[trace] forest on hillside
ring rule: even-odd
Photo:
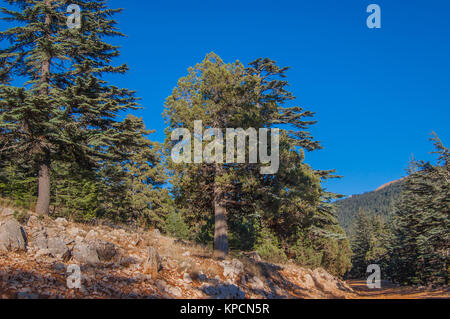
[[[316,125],[315,113],[296,105],[297,101],[289,89],[288,68],[268,58],[257,58],[245,64],[239,61],[224,61],[213,52],[187,70],[172,92],[167,92],[163,116],[167,125],[165,143],[151,140],[151,128],[145,127],[144,120],[133,115],[140,106],[138,92],[128,88],[120,88],[104,79],[106,74],[127,75],[128,66],[113,64],[121,49],[107,41],[112,37],[124,37],[113,17],[122,10],[108,8],[106,0],[76,1],[83,9],[83,22],[79,28],[67,28],[66,1],[10,0],[16,9],[1,9],[11,27],[0,32],[0,184],[0,198],[16,207],[54,218],[64,217],[77,222],[94,223],[104,220],[150,229],[157,229],[169,235],[207,245],[218,260],[247,251],[257,251],[263,259],[279,263],[292,262],[311,269],[322,267],[334,275],[343,276],[352,270],[354,276],[364,276],[368,263],[378,263],[388,269],[392,279],[403,284],[448,284],[449,216],[449,151],[437,137],[433,139],[439,159],[439,164],[414,162],[395,206],[392,200],[400,190],[400,185],[393,185],[380,192],[340,202],[337,206],[343,227],[349,230],[356,209],[369,210],[374,217],[393,216],[393,223],[358,216],[352,248],[344,230],[339,224],[333,203],[340,195],[328,192],[322,185],[325,180],[337,177],[334,170],[318,170],[305,162],[305,154],[321,149],[323,145],[311,135],[311,126]],[[233,154],[233,163],[215,162],[174,162],[171,152],[179,141],[171,139],[173,131],[183,128],[193,132],[196,121],[202,121],[205,127],[279,129],[279,171],[275,174],[261,174],[264,163],[241,163]],[[250,146],[244,142],[246,158],[250,156]],[[202,138],[200,147],[208,147],[210,141]]]
[[[402,190],[403,180],[400,180],[386,186],[381,189],[363,194],[359,195],[354,195],[345,199],[339,200],[335,203],[337,216],[340,224],[347,233],[351,233],[356,223],[356,219],[360,211],[364,211],[370,214],[380,216],[388,220],[392,215],[395,203],[399,200]]]
[[[412,161],[408,170],[408,176],[404,179],[379,190],[344,200],[337,203],[339,217],[348,234],[352,250],[352,270],[346,275],[351,278],[362,278],[366,272],[368,265],[378,265],[382,270],[384,277],[402,285],[447,285],[450,273],[448,252],[450,240],[449,236],[450,198],[450,169],[449,160],[450,150],[444,146],[441,140],[435,135],[431,140],[434,144],[435,149],[433,153],[437,154],[437,164],[421,161]]]

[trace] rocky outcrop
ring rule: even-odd
[[[54,257],[58,258],[59,259],[68,260],[70,257],[70,251],[66,244],[65,243],[60,237],[53,237],[48,239],[48,249]]]
[[[315,270],[314,269],[312,278],[317,288],[322,291],[333,295],[337,297],[344,297],[346,292],[352,292],[352,289],[342,281],[337,279],[321,268],[319,268]]]
[[[102,262],[109,262],[117,255],[117,251],[115,245],[111,243],[98,239],[92,239],[89,241],[77,242],[73,249],[73,255],[74,259],[82,263],[95,266]]]
[[[27,238],[26,234],[24,230],[18,222],[14,219],[10,219],[0,225],[0,251],[26,251],[27,247]]]
[[[34,248],[37,252],[35,257],[40,257],[48,255],[61,260],[69,260],[71,253],[69,248],[66,242],[62,236],[67,235],[63,233],[60,235],[56,235],[61,232],[53,229],[44,227],[37,217],[31,216],[28,221],[27,225],[30,235],[30,247]],[[64,222],[67,223],[64,219],[60,219],[55,221],[56,227],[64,227],[61,226]]]
[[[234,259],[230,261],[226,261],[220,262],[224,269],[223,274],[224,278],[228,278],[232,280],[236,280],[244,271],[244,265],[239,260],[235,259]]]
[[[89,244],[87,243],[79,242],[75,244],[75,245],[72,252],[73,258],[77,261],[81,263],[89,265],[94,266],[98,265],[100,262],[100,260],[95,246]]]
[[[183,240],[177,240],[165,236],[156,231],[128,230],[124,227],[104,226],[91,226],[75,224],[62,218],[56,220],[31,215],[26,225],[22,226],[10,216],[0,218],[0,251],[0,278],[6,278],[0,284],[0,292],[8,291],[7,297],[28,299],[57,297],[74,298],[183,298],[187,299],[196,298],[236,299],[249,298],[345,298],[353,293],[347,285],[329,274],[324,269],[309,270],[293,265],[276,265],[262,261],[259,255],[255,252],[244,254],[244,258],[218,261],[211,258],[211,252],[209,248]],[[82,289],[76,290],[66,288],[67,270],[72,265],[80,266],[82,273]],[[27,236],[30,240],[27,246]]]
[[[0,217],[10,217],[14,215],[14,210],[13,210],[9,208],[0,208]]]

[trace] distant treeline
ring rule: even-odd
[[[382,216],[385,220],[393,213],[393,209],[396,202],[400,197],[402,190],[403,180],[399,180],[379,190],[359,195],[354,195],[346,199],[340,200],[335,203],[337,216],[341,226],[342,226],[347,233],[350,233],[356,224],[356,219],[360,210],[365,211],[372,215]]]
[[[435,146],[435,152],[438,156],[437,164],[420,161],[412,161],[408,173],[408,177],[401,182],[390,185],[381,190],[341,201],[337,204],[339,208],[339,217],[347,227],[353,253],[352,260],[352,269],[347,276],[363,279],[366,275],[367,265],[376,264],[381,267],[383,279],[390,279],[395,282],[407,285],[448,285],[450,270],[449,260],[450,234],[450,150],[444,146],[436,135],[432,140]]]

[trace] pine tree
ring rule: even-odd
[[[121,160],[127,156],[120,149],[126,143],[135,143],[129,132],[124,131],[119,118],[120,112],[136,108],[137,104],[134,92],[108,84],[103,78],[103,74],[123,74],[128,70],[126,65],[112,66],[112,59],[119,55],[118,47],[107,43],[104,39],[113,36],[123,36],[116,27],[117,23],[110,17],[121,11],[106,8],[106,0],[83,1],[51,0],[7,0],[9,4],[15,6],[17,10],[2,8],[5,21],[12,22],[13,27],[0,33],[0,39],[5,49],[0,50],[0,61],[3,67],[1,78],[4,82],[0,87],[0,123],[2,152],[11,160],[19,158],[35,164],[38,175],[38,197],[36,210],[40,215],[49,213],[51,164],[55,161],[71,161],[75,159],[82,166],[94,166],[100,159]],[[80,28],[67,28],[67,6],[72,3],[80,6],[82,17]],[[11,79],[25,79],[22,87],[16,87],[8,84]],[[114,153],[108,150],[112,147],[116,149]]]

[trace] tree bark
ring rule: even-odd
[[[45,138],[40,138],[42,139],[41,144],[45,144],[41,146],[41,154],[42,158],[39,164],[38,181],[38,198],[36,206],[36,213],[40,215],[49,215],[50,199],[50,166],[51,162],[50,157],[50,153],[45,142]],[[42,84],[47,84],[47,86],[49,82],[50,68],[50,57],[45,57],[42,62],[40,80]],[[52,21],[50,14],[46,14],[45,20],[45,24],[49,27]],[[40,94],[43,95],[48,95],[49,93],[48,87],[42,87]],[[49,7],[51,6],[51,0],[45,0],[45,5]],[[48,37],[49,35],[45,35]]]
[[[40,215],[49,215],[50,197],[50,162],[47,158],[39,165],[38,186],[38,200],[36,206],[36,213]]]
[[[214,257],[218,259],[225,259],[228,255],[229,251],[228,240],[227,213],[225,205],[224,195],[222,189],[214,181],[214,204],[215,220],[214,243]],[[216,165],[216,177],[220,170]]]

